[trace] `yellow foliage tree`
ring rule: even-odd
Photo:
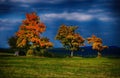
[[[79,50],[80,46],[83,46],[84,44],[84,38],[79,34],[74,31],[79,27],[75,26],[71,26],[61,25],[55,38],[55,39],[60,41],[64,47],[70,50],[71,52],[71,57],[73,57],[73,53],[78,50]]]
[[[91,44],[92,44],[92,48],[93,50],[97,50],[98,52],[98,57],[99,57],[103,56],[101,55],[101,51],[105,49],[106,48],[108,48],[108,46],[103,46],[102,43],[102,39],[97,37],[94,35],[90,36],[92,37],[87,38],[88,43]]]

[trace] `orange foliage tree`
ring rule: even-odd
[[[56,36],[55,39],[60,41],[64,47],[70,50],[71,52],[71,58],[73,56],[73,52],[79,50],[80,46],[81,46],[85,45],[83,44],[84,42],[84,38],[83,40],[82,36],[79,36],[81,35],[75,32],[75,30],[79,27],[73,26],[69,26],[64,25],[60,26],[60,27]]]
[[[53,45],[49,40],[49,38],[47,41],[39,35],[42,34],[44,32],[45,32],[46,27],[45,24],[40,21],[40,18],[35,14],[37,13],[32,12],[34,13],[26,14],[26,19],[22,21],[22,25],[20,26],[18,31],[16,33],[17,38],[18,36],[17,43],[16,42],[18,48],[19,47],[24,48],[24,46],[27,50],[31,48],[33,49],[34,48],[39,47],[44,48],[42,47],[47,48],[54,46]]]
[[[93,50],[97,50],[98,52],[98,57],[99,57],[103,56],[101,55],[101,51],[105,49],[106,48],[108,48],[108,46],[103,46],[102,43],[102,39],[97,37],[94,35],[92,35],[92,37],[87,38],[88,43],[91,44],[92,44],[92,48]]]

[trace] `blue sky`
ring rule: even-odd
[[[80,33],[81,37],[82,36],[85,38],[89,37],[93,34],[103,39],[103,43],[106,45],[120,46],[120,36],[119,38],[120,32],[120,26],[119,28],[120,22],[120,8],[119,10],[120,5],[120,1],[118,0],[0,0],[0,48],[7,48],[9,47],[7,43],[8,38],[9,38],[14,35],[15,31],[16,33],[18,29],[21,24],[22,20],[25,19],[25,14],[29,12],[36,12],[38,16],[40,16],[41,21],[44,22],[47,27],[46,31],[41,35],[43,36],[47,36],[50,40],[50,41],[54,43],[54,47],[62,47],[58,40],[57,42],[54,38],[60,25],[63,24],[77,26],[80,28],[76,31]]]

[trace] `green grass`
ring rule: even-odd
[[[41,78],[52,77],[50,78],[56,77],[61,78],[59,77],[66,78],[120,78],[120,58],[83,58],[79,57],[67,58],[43,58],[32,56],[33,57],[17,56],[19,57],[14,56],[11,54],[0,53],[0,78]]]

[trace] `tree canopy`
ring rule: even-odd
[[[37,16],[37,14],[33,12],[33,13],[28,14],[27,12],[26,17],[26,19],[22,21],[22,25],[20,26],[18,31],[16,33],[17,41],[16,45],[18,46],[16,47],[21,47],[22,48],[27,46],[28,48],[28,50],[31,46],[34,47],[45,47],[46,48],[54,46],[53,45],[49,40],[49,39],[41,37],[41,35],[44,31],[45,33],[46,28],[45,24],[41,22],[39,16]]]
[[[75,50],[76,52],[80,47],[81,46],[85,45],[84,44],[84,40],[82,36],[80,36],[80,34],[75,32],[75,30],[79,27],[75,26],[71,26],[61,25],[55,38],[55,39],[60,41],[64,47],[70,50],[71,50],[72,54]],[[73,56],[73,54],[70,55]]]
[[[90,36],[92,37],[87,38],[88,43],[92,45],[92,49],[95,50],[99,51],[98,52],[98,57],[102,56],[101,55],[101,53],[100,52],[106,48],[108,48],[108,46],[103,46],[103,44],[102,39],[97,37],[94,35]]]

